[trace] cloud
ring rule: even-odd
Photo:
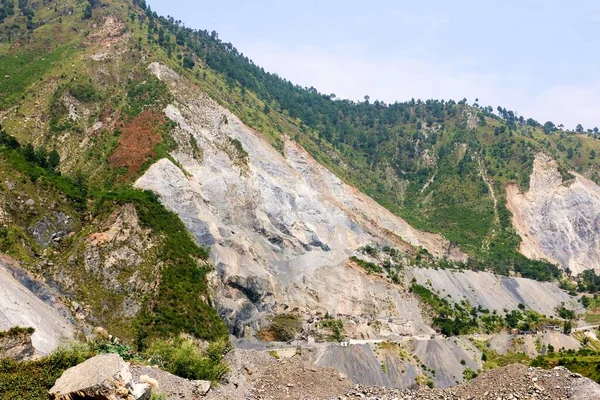
[[[338,97],[360,100],[366,95],[390,103],[416,98],[427,99],[450,99],[459,100],[465,97],[471,102],[478,97],[481,105],[503,106],[525,116],[534,118],[542,122],[549,120],[572,127],[581,122],[586,128],[600,125],[596,111],[600,109],[600,81],[588,86],[576,85],[559,85],[543,88],[535,87],[531,76],[490,71],[473,59],[462,58],[441,63],[422,57],[391,54],[375,59],[368,54],[367,47],[359,43],[340,44],[332,51],[313,46],[285,47],[268,43],[255,43],[240,43],[239,48],[259,65],[301,86],[313,86],[323,93],[335,93]]]

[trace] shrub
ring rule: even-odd
[[[187,379],[196,380],[209,380],[213,382],[219,382],[229,370],[227,366],[223,361],[223,356],[229,349],[229,343],[224,341],[215,342],[210,344],[207,348],[205,352],[201,351],[196,344],[189,340],[177,339],[172,340],[160,340],[153,342],[145,353],[145,356],[153,363],[157,364],[166,370],[176,375]]]
[[[270,329],[273,333],[277,341],[285,341],[285,342],[293,340],[300,331],[302,327],[302,324],[299,316],[295,314],[289,313],[282,313],[274,316],[273,317],[271,322]]]
[[[7,331],[0,331],[0,338],[8,337],[12,337],[27,333],[27,334],[32,335],[35,331],[35,329],[31,327],[22,327],[16,326],[11,328]]]
[[[65,370],[78,364],[95,355],[88,345],[75,344],[67,347],[60,348],[48,356],[35,360],[18,362],[7,359],[0,360],[0,398],[4,400],[29,400],[46,399],[48,395],[48,391]]]

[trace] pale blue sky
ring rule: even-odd
[[[353,99],[362,99],[365,95],[388,102],[407,100],[411,98],[461,99],[466,96],[471,103],[478,96],[482,105],[503,106],[544,123],[547,119],[571,127],[580,122],[587,128],[600,125],[600,0],[452,0],[395,1],[389,0],[354,1],[326,0],[281,1],[267,0],[248,1],[148,0],[151,7],[160,14],[173,16],[193,28],[216,30],[222,40],[229,42],[264,68],[303,86],[315,86],[319,91]]]

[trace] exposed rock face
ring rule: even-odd
[[[165,109],[166,116],[179,125],[173,133],[180,147],[172,155],[182,168],[165,159],[158,161],[135,183],[136,187],[156,191],[167,208],[177,213],[199,244],[209,246],[218,272],[214,280],[217,306],[235,334],[243,334],[246,326],[258,328],[264,313],[291,310],[366,316],[373,319],[400,316],[407,323],[386,327],[391,332],[430,332],[422,320],[415,298],[400,292],[398,288],[347,266],[346,261],[354,249],[371,242],[398,244],[405,242],[427,248],[431,254],[464,260],[465,255],[440,236],[418,231],[357,190],[343,183],[294,142],[286,140],[283,155],[277,152],[260,134],[245,126],[239,119],[166,67],[154,62],[149,69],[168,84],[177,101]],[[192,146],[201,149],[201,158]]]
[[[80,364],[65,371],[55,384],[49,391],[49,399],[54,400],[92,399],[113,400],[135,400],[132,393],[133,385],[132,376],[127,365],[120,356],[113,354],[104,354],[92,358]]]
[[[54,241],[59,241],[66,236],[72,231],[74,224],[72,219],[67,215],[60,211],[56,211],[44,217],[28,229],[28,231],[35,239],[40,246],[45,247],[49,245]]]
[[[102,285],[94,293],[105,293],[97,297],[88,296],[87,301],[93,310],[102,310],[102,314],[94,315],[103,322],[119,320],[134,317],[139,312],[144,297],[155,288],[161,265],[156,262],[156,239],[149,230],[141,226],[134,205],[126,204],[119,207],[105,220],[94,221],[95,229],[86,236],[82,236],[73,253],[65,261],[63,268],[53,270],[53,279],[58,282],[64,292],[77,294],[82,284],[76,279],[83,274],[83,279]],[[106,296],[110,296],[110,304],[106,303]]]
[[[34,355],[34,349],[31,338],[31,334],[24,332],[17,334],[10,334],[0,338],[0,359],[7,358],[19,361],[29,358]]]
[[[561,290],[556,284],[548,282],[538,282],[530,279],[498,276],[487,272],[461,271],[437,269],[414,268],[413,273],[419,284],[428,285],[443,297],[449,296],[448,299],[457,302],[468,300],[470,304],[501,313],[505,309],[509,310],[516,309],[521,302],[528,308],[549,316],[555,315],[555,309],[563,303],[570,308],[582,312],[584,311],[577,299],[568,295],[565,291]]]
[[[564,269],[568,268],[576,275],[587,269],[593,269],[600,273],[600,187],[591,181],[578,174],[571,172],[576,179],[564,183],[558,170],[556,161],[544,154],[538,154],[534,161],[529,190],[525,193],[519,193],[517,185],[508,185],[507,190],[507,204],[513,215],[513,224],[522,240],[520,250],[525,256],[535,259],[544,259],[558,264]]]
[[[31,340],[36,351],[41,354],[46,354],[52,351],[62,342],[72,339],[74,334],[74,327],[72,323],[61,315],[54,309],[44,302],[14,278],[4,265],[9,261],[5,258],[0,258],[0,330],[4,331],[16,326],[36,328]]]

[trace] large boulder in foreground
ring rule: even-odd
[[[49,399],[54,400],[93,399],[98,400],[136,400],[132,393],[133,389],[133,380],[128,366],[121,357],[115,354],[103,354],[92,358],[80,364],[65,371],[55,384],[49,391]]]

